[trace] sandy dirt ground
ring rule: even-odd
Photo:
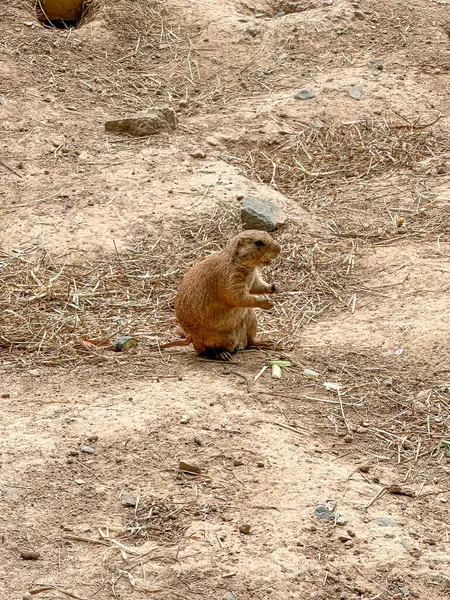
[[[43,27],[31,1],[3,0],[0,18],[0,504],[0,599],[309,600],[442,599],[450,596],[450,7],[448,0],[285,0],[103,0],[90,4],[77,28]],[[149,346],[173,340],[175,291],[186,268],[223,245],[240,227],[240,200],[250,194],[275,201],[287,212],[287,224],[273,235],[282,245],[282,257],[264,275],[280,289],[274,310],[259,314],[260,336],[278,343],[273,351],[253,350],[238,354],[230,364],[201,361],[189,347],[154,352]],[[105,122],[164,106],[173,107],[179,120],[176,130],[139,138],[105,132]],[[111,351],[118,336],[131,334],[139,345],[125,354]],[[280,380],[272,379],[268,359],[288,359]]]

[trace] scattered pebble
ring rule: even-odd
[[[201,150],[197,149],[190,154],[190,156],[196,159],[202,159],[206,158],[206,153]]]
[[[298,91],[294,96],[295,99],[302,100],[306,100],[311,99],[315,97],[315,93],[310,90],[305,89]]]
[[[394,527],[398,525],[397,524],[396,522],[393,518],[389,517],[381,517],[374,519],[374,523],[382,527],[390,526]]]
[[[76,457],[74,456],[79,456],[80,452],[77,450],[74,449],[69,451],[69,456]]]
[[[349,96],[353,99],[357,100],[361,100],[364,94],[364,93],[361,87],[357,86],[351,86],[349,90]]]
[[[348,532],[344,532],[338,535],[338,540],[342,542],[346,542],[350,540],[351,540],[352,535],[351,537]]]
[[[251,36],[251,37],[255,37],[260,34],[261,31],[259,27],[253,26],[251,26],[246,29],[247,34]]]
[[[40,558],[40,554],[38,552],[34,551],[22,551],[20,554],[21,558],[24,560],[37,560]]]
[[[364,464],[360,466],[359,465],[359,470],[363,473],[368,473],[370,471],[371,465],[369,464]]]
[[[339,526],[345,526],[347,523],[347,519],[342,516],[339,516],[336,520],[336,524]]]
[[[265,463],[263,461],[259,461],[255,464],[257,464],[257,467],[262,468],[266,467],[265,466]]]
[[[137,501],[135,497],[131,495],[128,495],[123,498],[122,503],[125,507],[135,508],[137,503]]]
[[[190,419],[190,416],[188,415],[184,415],[180,418],[180,422],[181,424],[185,424],[189,423]]]
[[[90,446],[85,445],[81,445],[80,448],[80,450],[82,453],[93,454],[95,453],[95,449]]]
[[[196,445],[201,446],[203,445],[203,439],[198,436],[194,436],[193,440]]]
[[[93,443],[97,442],[99,438],[98,439],[98,435],[92,435],[87,438],[89,442]]]
[[[234,459],[233,464],[233,466],[237,467],[240,466],[244,465],[244,462],[240,459]]]
[[[365,16],[363,12],[359,10],[356,10],[354,13],[354,17],[358,19],[363,20],[365,19]]]
[[[233,592],[227,592],[224,596],[224,600],[237,600],[237,598],[234,594]]]
[[[249,534],[251,530],[251,526],[248,524],[243,524],[239,526],[239,531],[244,534]]]
[[[31,369],[33,370],[28,371],[28,374],[33,377],[40,377],[41,375],[41,374],[40,370],[36,369]]]
[[[10,393],[2,393],[1,396],[2,399],[7,399],[11,397]]]
[[[33,597],[31,593],[27,592],[23,595],[22,600],[33,600]]]
[[[344,442],[348,444],[353,442],[353,436],[349,434],[348,434],[344,436]]]
[[[330,520],[334,521],[335,519],[335,514],[328,506],[322,505],[318,505],[314,511],[314,516],[315,516],[320,519]]]

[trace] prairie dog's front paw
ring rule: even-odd
[[[268,300],[262,300],[260,304],[260,307],[266,310],[269,310],[273,308],[275,304]]]

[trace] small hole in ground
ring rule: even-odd
[[[72,28],[76,28],[83,24],[93,8],[93,2],[90,0],[33,0],[33,2],[38,20],[44,28],[54,28],[64,30]]]

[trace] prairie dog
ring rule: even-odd
[[[278,257],[281,247],[267,232],[248,230],[234,236],[223,250],[213,254],[190,268],[182,281],[178,291],[175,307],[176,317],[186,336],[186,344],[191,342],[198,354],[212,359],[230,360],[233,353],[255,343],[257,324],[256,314],[253,308],[272,309],[273,303],[260,295],[276,293],[276,287],[263,281],[258,267],[269,265],[271,261]]]

